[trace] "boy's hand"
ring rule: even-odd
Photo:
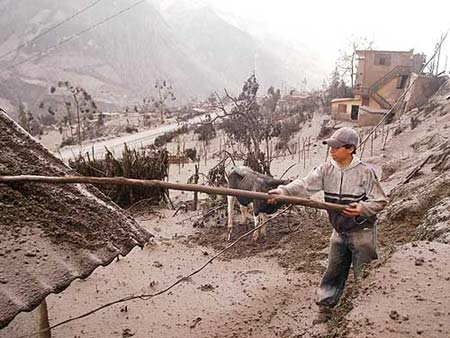
[[[278,195],[282,195],[284,194],[282,190],[278,188],[277,189],[273,189],[269,191],[268,190],[268,194]],[[266,203],[272,205],[277,203],[276,199],[272,198],[271,198],[267,200],[266,199]]]
[[[348,217],[355,217],[361,215],[363,211],[361,205],[358,203],[351,203],[347,208],[342,211],[342,214]]]

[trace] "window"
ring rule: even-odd
[[[398,79],[397,85],[397,89],[404,89],[406,86],[408,79],[408,75],[400,75]]]
[[[362,96],[362,105],[365,106],[369,106],[369,97],[364,96],[363,98]]]
[[[345,104],[338,104],[338,108],[337,112],[340,113],[346,113],[347,111],[347,105]]]
[[[391,62],[391,55],[385,54],[375,54],[375,58],[374,61],[375,65],[390,66]]]

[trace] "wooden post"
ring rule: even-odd
[[[363,144],[362,149],[359,150],[361,151],[360,158],[362,159],[364,154],[365,148],[367,142]],[[363,138],[364,133],[361,133],[360,139],[364,139],[364,136]]]
[[[177,151],[178,165],[179,173],[177,174],[180,174],[181,170],[181,164],[180,147],[180,139],[178,136],[177,141]]]
[[[205,140],[204,142],[204,162],[206,168],[207,165],[207,144]]]
[[[311,136],[309,136],[308,139],[308,158],[310,161],[311,164],[311,157],[310,153],[311,147]]]
[[[373,151],[374,137],[374,132],[371,137],[371,156],[370,154],[371,158],[373,155]]]
[[[39,333],[39,338],[51,338],[51,334],[49,321],[48,314],[48,309],[45,297],[39,306],[38,305],[39,322],[39,326],[38,330],[43,331]]]
[[[199,166],[197,165],[195,165],[194,181],[194,184],[198,184],[199,178]],[[193,206],[193,211],[197,210],[198,202],[198,192],[195,191],[194,193]]]
[[[307,139],[305,136],[303,139],[303,157],[304,169],[306,169],[306,143]]]
[[[120,177],[96,177],[74,176],[53,177],[45,176],[22,175],[20,176],[0,176],[0,183],[19,183],[32,182],[39,183],[62,184],[74,183],[91,184],[121,185],[168,189],[184,191],[195,191],[209,194],[233,196],[262,200],[274,199],[276,201],[291,204],[307,206],[319,209],[344,210],[347,206],[338,204],[326,202],[322,202],[306,198],[302,198],[284,195],[273,195],[266,193],[235,189],[189,184],[182,184],[156,180],[143,180]]]
[[[382,150],[385,150],[385,148],[387,141],[389,135],[390,127],[388,127],[386,133],[384,141],[382,146]]]
[[[272,139],[270,139],[270,158],[273,158],[273,146]]]
[[[185,155],[185,141],[183,138],[183,144],[182,142],[183,146],[182,148],[183,152],[182,150],[183,160],[182,166],[184,169],[185,161],[184,163]]]

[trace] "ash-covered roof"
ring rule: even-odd
[[[366,106],[361,106],[360,109],[365,112],[373,114],[384,114],[388,113],[389,109],[377,108]]]
[[[25,184],[0,184],[0,329],[6,326],[19,312],[33,310],[50,293],[57,293],[67,288],[74,279],[88,277],[98,265],[106,266],[118,255],[127,255],[134,246],[143,246],[151,235],[137,224],[133,218],[127,215],[116,205],[93,186],[80,184],[72,185],[53,185],[37,183]],[[19,175],[26,174],[56,176],[72,175],[76,174],[26,133],[5,114],[0,111],[0,175]]]

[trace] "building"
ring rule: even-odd
[[[361,105],[361,100],[358,98],[339,98],[331,100],[331,112],[333,117],[338,120],[358,121],[359,110]]]
[[[356,50],[357,62],[355,84],[353,91],[354,98],[342,98],[332,100],[332,117],[339,120],[357,121],[359,126],[376,124],[394,105],[411,83],[411,81],[415,81],[410,91],[401,104],[395,108],[399,110],[408,110],[415,107],[419,107],[427,101],[436,91],[442,83],[444,79],[430,75],[420,74],[425,60],[423,54],[414,54],[413,50],[404,51]]]
[[[364,50],[359,50],[356,52],[358,61],[356,69],[356,77],[354,91],[355,98],[360,99],[362,106],[366,106],[377,109],[390,109],[400,96],[408,85],[412,73],[419,73],[423,66],[424,58],[421,54],[414,54],[413,50],[407,51],[386,51]]]

